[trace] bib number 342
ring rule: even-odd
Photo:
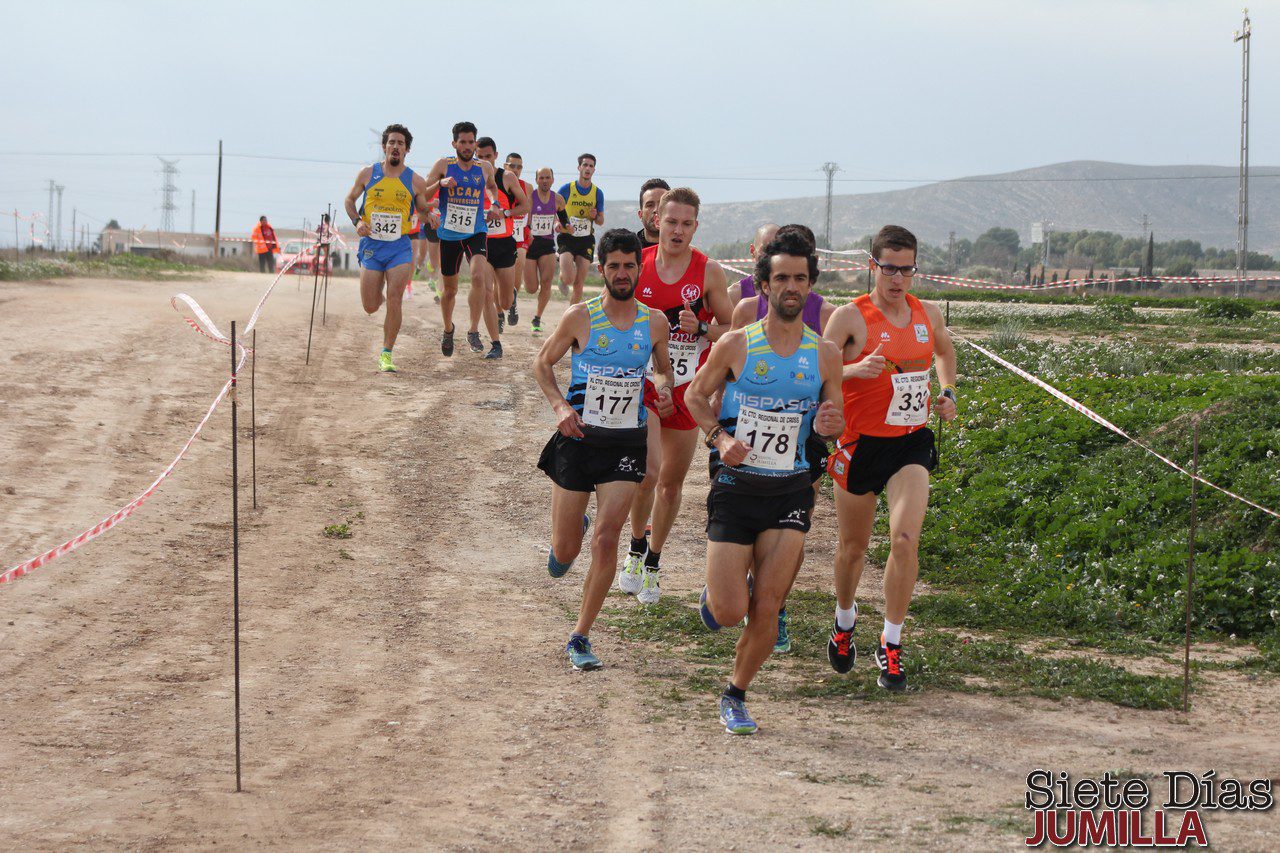
[[[370,237],[379,241],[393,241],[398,239],[401,235],[402,216],[398,213],[370,212]]]
[[[893,394],[885,418],[885,424],[897,426],[918,426],[926,423],[928,417],[930,396],[929,379],[929,370],[910,373],[892,374]]]

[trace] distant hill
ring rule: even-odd
[[[833,241],[837,246],[871,233],[887,222],[907,226],[928,244],[945,244],[952,229],[958,238],[974,238],[992,226],[1014,227],[1027,245],[1032,221],[1049,219],[1057,230],[1106,230],[1129,236],[1141,236],[1143,214],[1147,215],[1158,240],[1193,239],[1208,247],[1235,247],[1238,170],[1228,167],[1196,165],[1170,166],[1141,166],[1092,161],[1076,161],[993,175],[978,176],[885,192],[833,197]],[[747,239],[762,221],[807,223],[820,235],[824,224],[825,196],[705,205],[696,242],[704,246]],[[1272,253],[1280,251],[1280,177],[1261,178],[1265,175],[1280,175],[1280,168],[1253,166],[1250,187],[1250,250]],[[609,203],[605,212],[609,222],[631,226],[635,222],[634,203]]]

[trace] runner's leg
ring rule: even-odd
[[[387,274],[382,270],[362,269],[360,276],[360,289],[362,305],[367,314],[373,314],[380,308],[383,302],[383,285]]]
[[[696,449],[699,433],[698,429],[682,430],[663,428],[661,432],[661,443],[659,477],[653,507],[652,533],[650,551],[661,553],[681,506],[683,484]]]
[[[487,310],[484,302],[492,303],[492,295],[493,289],[490,281],[493,271],[486,257],[480,255],[476,255],[470,259],[471,281],[468,302],[470,323],[468,332],[478,332],[480,320],[483,315],[487,323]]]
[[[558,258],[562,293],[567,292],[571,294],[577,268],[575,256],[570,252],[566,250],[559,253]]]
[[[555,266],[556,260],[556,254],[548,254],[537,259],[537,271],[539,283],[537,316],[542,317],[545,313],[550,297],[555,278],[556,270]]]
[[[631,509],[631,536],[636,539],[644,539],[653,509],[655,496],[662,459],[662,431],[658,417],[651,411],[647,418],[647,467],[645,476],[640,485]]]
[[[587,636],[599,612],[616,574],[619,538],[637,487],[633,482],[618,481],[598,484],[596,492],[596,515],[591,542],[591,565],[584,582],[583,599],[574,633]],[[579,535],[581,532],[581,512],[577,517]],[[566,528],[572,519],[565,521]]]
[[[886,563],[884,575],[885,617],[888,621],[899,625],[904,622],[919,572],[918,546],[929,497],[929,473],[922,465],[907,465],[891,477],[885,490],[889,513],[890,539],[890,556]]]
[[[583,535],[583,517],[586,511],[590,496],[589,492],[568,491],[553,482],[552,487],[552,528],[551,545],[555,559],[562,564],[568,564],[575,560],[581,550]]]
[[[740,689],[746,690],[761,666],[773,651],[778,629],[778,615],[787,591],[794,579],[799,556],[803,549],[805,533],[795,530],[771,529],[762,532],[757,538],[754,549],[754,579],[748,614],[749,620],[737,644],[732,683]]]
[[[589,267],[589,261],[583,257],[574,257],[575,267],[575,276],[573,282],[572,293],[570,299],[570,304],[576,304],[583,301],[583,290]]]
[[[865,555],[874,525],[878,496],[871,492],[859,495],[851,494],[837,484],[834,489],[838,529],[838,540],[835,561],[835,585],[838,608],[848,609],[853,607],[858,585],[865,566]]]
[[[393,267],[386,271],[386,313],[384,321],[384,349],[393,350],[402,322],[402,305],[405,288],[411,281],[413,268],[411,264],[407,263]]]
[[[440,295],[440,304],[443,322],[447,332],[454,330],[453,315],[459,284],[459,275],[441,275],[442,287]]]

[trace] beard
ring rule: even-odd
[[[794,320],[801,315],[804,307],[804,300],[791,304],[780,299],[776,302],[771,302],[771,310],[781,319],[788,321]]]
[[[630,300],[634,297],[636,282],[628,280],[622,280],[623,284],[616,284],[613,282],[606,282],[606,288],[611,298],[624,302]]]
[[[388,158],[388,164],[394,167],[399,165],[402,159],[397,155],[392,154]]]

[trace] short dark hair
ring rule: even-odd
[[[606,262],[609,254],[615,252],[622,252],[635,255],[638,264],[642,262],[642,249],[640,241],[636,233],[624,228],[616,228],[605,232],[600,241],[597,251],[598,262],[603,266]]]
[[[590,159],[595,165],[598,161],[594,154],[588,153],[583,153],[578,156],[577,162],[580,167],[584,159]]]
[[[264,215],[261,215],[259,219],[260,222],[264,221],[268,218]]]
[[[872,241],[871,250],[871,256],[878,261],[884,249],[899,250],[910,250],[914,253],[918,253],[917,239],[913,233],[903,227],[895,225],[885,225],[877,234]]]
[[[391,133],[399,133],[403,135],[406,145],[406,152],[411,148],[412,140],[412,135],[404,125],[398,123],[394,123],[387,126],[382,135],[382,145],[385,146]]]
[[[523,156],[516,152],[510,152],[507,156],[507,160],[514,158],[518,159],[523,160]]]
[[[452,139],[456,142],[462,133],[470,133],[474,135],[478,132],[474,123],[467,121],[463,121],[455,124],[452,128]]]
[[[798,235],[808,243],[811,252],[816,252],[816,238],[813,231],[807,226],[799,223],[792,223],[780,227],[776,234],[777,238],[787,234],[794,234]]]
[[[785,255],[807,258],[811,285],[816,282],[819,274],[818,259],[813,247],[801,234],[794,230],[785,233],[780,229],[778,235],[765,246],[757,256],[753,277],[756,283],[768,281],[772,274],[772,258],[776,255]]]
[[[641,205],[645,194],[652,189],[659,188],[665,191],[672,189],[666,180],[659,178],[650,178],[641,185],[639,197]]]
[[[497,152],[497,145],[493,138],[488,136],[477,138],[476,144],[478,148],[492,148]]]

